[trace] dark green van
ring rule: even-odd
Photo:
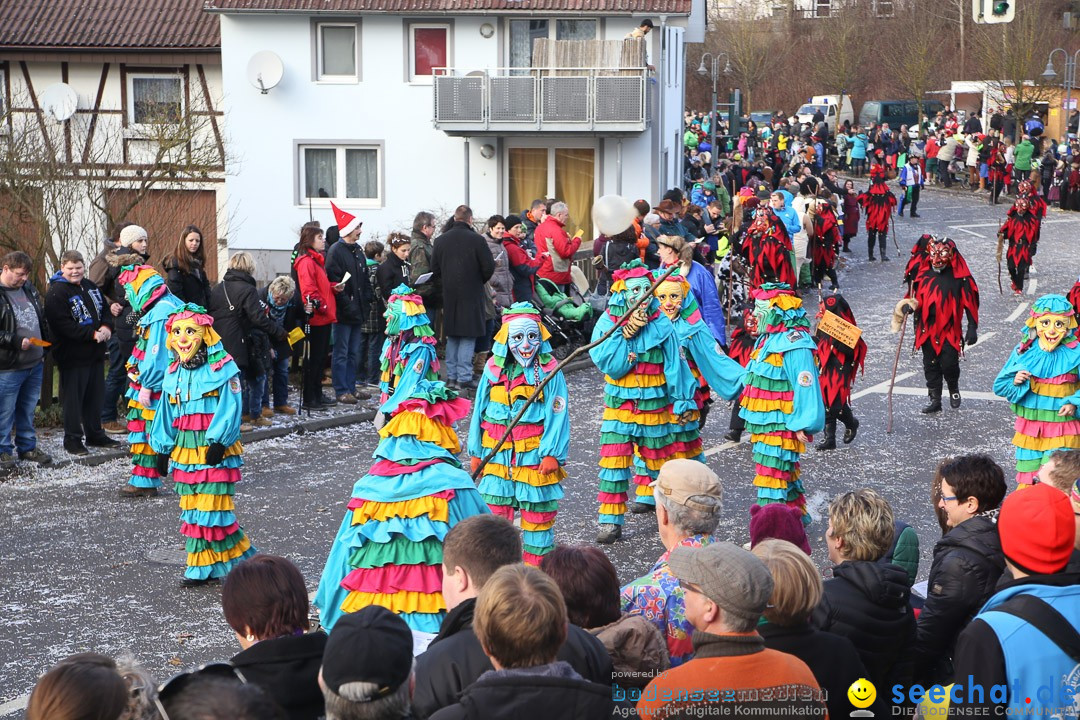
[[[918,104],[914,101],[894,101],[882,100],[864,102],[859,114],[858,121],[861,128],[867,129],[874,124],[888,123],[891,129],[898,130],[901,125],[906,125],[910,128],[914,128],[918,122]],[[932,100],[923,102],[924,119],[928,119],[945,110],[945,105],[941,101]]]

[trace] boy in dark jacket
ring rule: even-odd
[[[356,404],[358,400],[371,398],[371,394],[357,390],[357,371],[365,348],[362,327],[374,298],[366,267],[365,257],[359,242],[362,223],[354,216],[332,205],[338,223],[341,239],[327,250],[325,270],[330,283],[341,285],[343,289],[336,294],[337,320],[334,326],[334,343],[331,366],[334,391],[338,402],[345,404]]]

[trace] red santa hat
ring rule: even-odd
[[[340,236],[345,237],[361,227],[362,223],[357,217],[341,209],[331,202],[331,207],[333,211]]]

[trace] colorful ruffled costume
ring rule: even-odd
[[[381,402],[385,403],[399,388],[404,393],[401,397],[407,397],[412,388],[421,380],[437,381],[440,365],[435,350],[436,340],[421,297],[409,286],[402,284],[393,290],[389,298],[384,316],[386,320],[385,339],[381,353],[381,373],[380,380]],[[383,408],[384,413],[389,414],[392,408]]]
[[[157,457],[147,441],[147,426],[153,421],[167,370],[172,360],[166,349],[166,323],[169,317],[181,307],[182,301],[171,293],[160,275],[154,268],[144,265],[131,265],[122,268],[117,280],[124,288],[127,299],[138,319],[134,329],[135,345],[127,364],[129,387],[125,394],[127,401],[127,427],[133,466],[128,485],[137,488],[160,488],[162,484],[157,468]],[[150,403],[145,408],[139,401],[139,393],[144,387],[150,391]]]
[[[558,362],[552,357],[548,331],[541,322],[539,313],[531,303],[516,303],[503,312],[503,324],[495,336],[491,353],[480,379],[470,425],[468,449],[476,464],[498,445],[500,449],[484,467],[477,488],[492,512],[513,521],[516,508],[521,511],[524,562],[535,565],[554,547],[553,526],[563,492],[561,481],[567,476],[564,467],[568,457],[570,433],[567,386],[562,371],[552,374]],[[525,365],[511,347],[519,328],[535,328]],[[550,374],[550,379],[541,392],[541,397],[530,405],[505,442],[506,428],[538,386]]]
[[[442,542],[450,528],[468,516],[489,512],[468,473],[461,466],[456,455],[462,450],[452,424],[468,413],[469,403],[440,382],[418,381],[408,393],[395,393],[392,412],[383,407],[389,421],[379,430],[380,438],[369,473],[354,484],[348,509],[328,555],[315,599],[323,626],[330,631],[343,613],[350,613],[370,605],[381,605],[402,616],[413,630],[436,634],[447,609],[441,593],[442,569]]]
[[[702,453],[694,394],[697,384],[690,370],[673,324],[659,309],[655,296],[644,303],[647,323],[628,340],[618,329],[604,342],[590,350],[591,359],[605,375],[604,413],[601,428],[601,453],[599,479],[599,524],[619,526],[623,525],[630,479],[634,480],[636,501],[650,506],[655,503],[650,486],[664,462],[676,458],[701,459]],[[634,260],[615,272],[608,308],[597,320],[592,337],[594,341],[621,320],[634,301],[627,285],[633,283],[638,297],[652,284],[652,276],[642,261]],[[685,414],[688,421],[680,426],[678,419]]]
[[[212,327],[213,320],[200,305],[184,304],[167,320],[168,348],[176,353],[173,327],[198,325],[205,334],[201,347],[192,358],[185,359],[175,354],[163,384],[163,398],[150,429],[149,442],[156,453],[170,456],[176,493],[180,496],[181,532],[186,538],[187,560],[186,579],[197,581],[225,577],[233,566],[256,552],[235,518],[233,497],[243,463],[240,430],[242,409],[239,370]],[[224,453],[219,463],[209,462],[216,446]]]
[[[801,509],[805,525],[811,521],[806,508],[799,459],[806,445],[795,436],[800,431],[811,435],[824,427],[825,414],[815,357],[816,345],[809,331],[810,322],[802,308],[801,301],[787,285],[769,283],[754,291],[755,313],[759,320],[759,337],[747,368],[746,385],[742,395],[740,413],[751,436],[756,473],[753,482],[758,489],[757,504],[763,505],[780,501]]]
[[[1080,448],[1080,421],[1075,413],[1062,417],[1057,413],[1065,403],[1080,407],[1080,345],[1076,333],[1077,324],[1073,308],[1067,299],[1060,295],[1044,295],[1034,302],[1020,341],[994,382],[994,393],[1009,401],[1016,416],[1012,441],[1016,448],[1017,482],[1022,486],[1031,484],[1050,453],[1060,448]],[[1049,351],[1044,348],[1039,321],[1048,317],[1053,320],[1060,318],[1059,337]],[[1014,381],[1019,371],[1027,371],[1032,376],[1017,385]]]

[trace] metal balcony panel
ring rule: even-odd
[[[549,76],[541,78],[541,94],[542,98],[541,115],[542,122],[571,122],[586,123],[590,121],[590,110],[589,80],[588,76]]]
[[[490,78],[489,103],[489,118],[491,122],[515,122],[532,123],[536,121],[536,78],[531,76],[518,76],[512,77],[498,76]]]
[[[644,114],[641,77],[599,76],[594,79],[595,85],[595,122],[615,122],[638,121]]]
[[[484,96],[486,78],[481,76],[471,76],[469,77],[436,77],[434,90],[436,118],[441,121],[456,122],[483,122],[485,105]]]

